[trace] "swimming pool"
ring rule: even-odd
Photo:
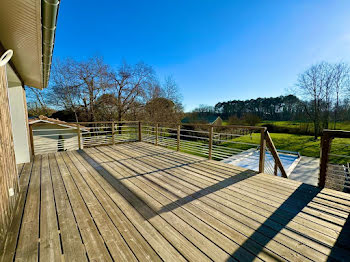
[[[259,150],[254,149],[251,149],[225,159],[222,162],[238,166],[256,171],[260,170],[259,169],[259,160],[260,154]],[[300,156],[293,154],[279,152],[279,156],[286,172],[288,177],[300,160]],[[268,152],[266,152],[265,161],[265,173],[273,174],[274,166],[273,167],[274,160],[272,155]],[[279,173],[278,171],[278,175],[282,175]]]

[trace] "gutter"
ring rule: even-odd
[[[50,71],[52,62],[52,58],[54,46],[55,35],[59,5],[59,0],[42,0],[42,59],[42,66],[43,84],[43,88],[47,87],[50,75]]]

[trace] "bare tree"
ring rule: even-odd
[[[68,110],[72,110],[75,114],[77,122],[78,120],[78,110],[82,109],[86,116],[86,120],[91,121],[96,121],[95,106],[97,98],[105,91],[108,86],[108,67],[100,57],[93,57],[85,61],[76,61],[72,59],[67,59],[63,61],[57,60],[53,67],[52,74],[52,82],[50,96],[51,102],[58,107]]]
[[[28,102],[28,114],[31,116],[36,116],[43,115],[50,116],[54,111],[53,109],[48,106],[47,95],[47,91],[45,90],[41,90],[31,87],[26,86],[26,95]]]
[[[312,66],[303,73],[299,75],[297,82],[297,86],[301,94],[305,99],[310,101],[312,103],[304,103],[306,111],[309,116],[312,120],[314,124],[314,136],[316,140],[320,132],[320,128],[321,114],[322,104],[326,95],[326,89],[332,86],[328,82],[330,78],[328,73],[329,67],[328,63],[323,62]],[[307,106],[310,104],[312,105],[311,107]],[[330,94],[327,95],[330,96]]]
[[[164,80],[163,84],[162,85],[163,97],[170,100],[178,106],[181,106],[182,108],[182,95],[181,95],[177,84],[173,76],[167,76]]]
[[[150,83],[154,81],[154,73],[153,69],[149,66],[143,63],[139,63],[135,65],[130,65],[125,62],[119,67],[119,69],[110,73],[110,87],[113,93],[114,92],[117,99],[117,120],[120,122],[136,103],[143,99],[147,87]]]
[[[349,89],[350,92],[350,83],[349,79],[350,75],[350,69],[348,65],[344,63],[338,63],[334,65],[334,88],[335,94],[334,117],[334,124],[333,128],[336,129],[336,125],[338,117],[338,113],[340,104],[340,101],[342,94],[346,92],[346,89]]]

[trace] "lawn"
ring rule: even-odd
[[[271,137],[277,149],[298,152],[302,155],[314,157],[319,157],[320,153],[320,140],[314,140],[313,136],[299,135],[292,134],[276,133],[270,133]],[[253,143],[260,144],[260,134],[253,134],[251,138],[248,136],[244,136],[233,139],[238,142]]]
[[[293,121],[263,121],[257,125],[261,126],[267,124],[271,124],[280,127],[293,128],[304,129],[308,128],[308,130],[312,131],[313,129],[313,123],[309,122]],[[343,121],[345,122],[340,122],[336,123],[336,129],[339,130],[350,130],[350,121]],[[334,124],[335,123],[331,122],[329,124],[329,129],[333,129],[334,128]]]
[[[281,133],[270,133],[273,143],[278,150],[284,150],[298,152],[303,156],[306,156],[320,158],[320,138],[314,141],[314,137],[309,135],[305,135]],[[343,139],[337,138],[333,140],[331,148],[331,154],[349,156],[347,157],[339,157],[333,156],[330,158],[331,162],[344,164],[350,162],[350,139]],[[239,137],[215,145],[218,145],[245,150],[252,148],[256,148],[260,143],[260,133],[253,133],[251,136],[249,135]],[[196,141],[186,141],[186,145],[179,149],[184,152],[200,156],[206,156],[208,141],[198,140]],[[172,139],[176,145],[175,138]],[[172,149],[176,149],[173,145]],[[231,143],[233,142],[239,142],[237,143]],[[182,141],[182,146],[184,142]]]
[[[304,156],[316,157],[320,157],[320,139],[314,140],[313,136],[291,134],[277,133],[270,133],[272,139],[276,148],[281,150],[294,151],[299,153]],[[345,163],[350,162],[350,144],[350,139],[345,139],[337,138],[333,140],[330,154],[343,155],[348,156],[349,158],[345,157],[338,157],[332,156],[331,158],[332,162],[341,163]],[[234,141],[248,143],[259,143],[260,139],[260,134],[253,134],[252,137],[246,136],[239,137],[234,139]]]

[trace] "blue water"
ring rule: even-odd
[[[223,160],[223,162],[238,166],[249,169],[257,171],[259,170],[259,151],[254,150],[256,151],[244,152],[242,153],[234,156],[227,159]],[[279,156],[281,160],[283,166],[287,173],[287,174],[291,172],[291,170],[289,170],[294,162],[298,159],[298,156],[296,155],[287,154],[283,153],[279,153]],[[265,158],[265,171],[273,171],[274,166],[274,161],[273,156],[269,153],[267,151]]]

